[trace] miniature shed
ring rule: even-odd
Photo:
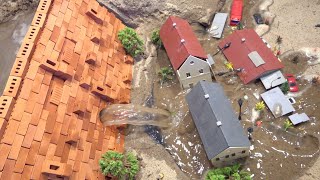
[[[200,44],[191,27],[187,21],[180,18],[174,16],[170,16],[162,26],[160,30],[160,37],[166,50],[167,54],[180,82],[182,88],[185,89],[192,88],[197,82],[201,80],[212,81],[211,74],[210,66],[207,60],[208,58],[205,52]]]
[[[218,45],[221,50],[227,43],[231,43],[230,47],[227,48],[222,51],[226,57],[233,65],[233,69],[243,69],[238,74],[241,80],[246,84],[247,84],[266,75],[279,70],[284,67],[282,64],[269,48],[266,45],[256,32],[252,29],[246,29],[242,30],[238,30],[229,36],[223,39]]]
[[[201,81],[187,94],[186,98],[191,115],[198,131],[206,152],[208,158],[212,163],[214,165],[220,165],[231,161],[238,158],[244,157],[249,155],[249,151],[250,143],[247,136],[244,133],[243,128],[233,110],[230,102],[224,92],[222,86],[216,83]]]
[[[295,111],[294,107],[292,105],[288,99],[283,93],[279,87],[277,87],[261,94],[261,96],[264,101],[274,116],[277,118]]]

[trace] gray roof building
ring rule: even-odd
[[[206,152],[208,159],[216,158],[217,160],[221,157],[217,158],[219,154],[224,154],[223,157],[229,157],[229,155],[225,155],[224,151],[228,149],[236,147],[235,149],[240,148],[242,153],[248,153],[242,148],[249,148],[251,144],[250,143],[247,136],[244,133],[243,128],[233,110],[230,102],[224,92],[223,88],[218,83],[214,83],[205,81],[201,81],[187,94],[186,98],[189,108],[192,117],[200,136]],[[235,152],[227,151],[233,156],[237,156]]]

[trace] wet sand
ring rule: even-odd
[[[5,23],[1,24],[0,25],[0,74],[1,72],[0,81],[0,93],[1,95],[3,91],[9,75],[14,62],[16,57],[16,54],[20,47],[22,41],[24,37],[28,30],[33,18],[34,14],[34,10],[30,10],[21,14],[16,15],[13,19]]]

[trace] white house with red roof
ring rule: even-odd
[[[160,37],[166,50],[167,54],[180,82],[182,88],[185,89],[191,88],[198,82],[202,80],[208,81],[212,81],[211,73],[211,69],[207,59],[208,58],[205,52],[200,44],[191,27],[187,21],[180,18],[174,16],[170,16],[162,26],[160,30]]]

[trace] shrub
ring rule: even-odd
[[[287,94],[289,90],[289,86],[288,82],[283,83],[280,87],[281,91],[285,94]]]
[[[143,53],[143,42],[137,34],[134,29],[126,27],[118,33],[118,37],[125,49],[127,53],[134,57]]]
[[[102,155],[102,157],[99,161],[99,165],[101,170],[104,175],[110,175],[114,177],[116,177],[120,179],[128,179],[133,180],[135,176],[139,170],[139,164],[136,156],[135,156],[131,153],[130,152],[125,155],[122,155],[124,154],[113,151],[107,151],[106,153]]]
[[[286,132],[289,128],[293,128],[293,125],[291,121],[287,119],[284,123],[283,126],[283,127]]]
[[[160,38],[160,31],[161,30],[157,29],[153,31],[151,35],[151,39],[152,43],[158,47],[161,47],[162,46],[162,42]]]
[[[163,69],[162,67],[158,73],[161,78],[160,83],[161,81],[161,84],[169,80],[172,80],[172,77],[174,73],[172,69],[168,67],[163,67]]]
[[[226,68],[230,71],[233,71],[233,64],[230,62],[225,62],[225,64]]]
[[[223,180],[227,179],[242,180],[252,180],[251,175],[249,172],[241,170],[239,172],[240,164],[233,164],[235,165],[231,166],[220,168],[213,169],[208,171],[206,175],[205,180]]]
[[[255,108],[255,110],[260,111],[264,110],[265,109],[265,105],[263,101],[256,103]]]

